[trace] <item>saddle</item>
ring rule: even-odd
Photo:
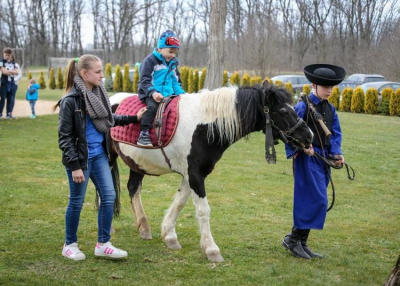
[[[139,148],[154,149],[165,147],[170,143],[175,133],[179,119],[179,104],[180,96],[174,97],[166,97],[162,103],[160,103],[156,116],[153,122],[154,128],[149,129],[150,138],[154,147],[142,146],[137,145],[137,141],[140,134],[140,123],[131,124],[124,126],[111,127],[111,138],[116,141],[128,144]],[[137,95],[132,95],[132,96],[125,98],[119,105],[115,113],[119,115],[136,115],[140,108],[146,107],[146,104],[141,101]]]

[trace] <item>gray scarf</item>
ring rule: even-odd
[[[93,87],[93,92],[87,88],[80,76],[76,75],[74,78],[74,82],[83,94],[86,105],[89,115],[94,125],[99,132],[106,133],[114,124],[114,119],[112,114],[110,102],[108,97],[106,91],[102,85]]]

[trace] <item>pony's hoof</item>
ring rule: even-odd
[[[171,239],[169,240],[165,240],[165,241],[167,248],[172,249],[180,249],[182,248],[179,242],[177,242],[179,241],[175,239]]]
[[[140,238],[148,240],[151,240],[152,239],[152,235],[151,232],[141,231],[139,232]]]
[[[219,263],[224,261],[224,260],[220,253],[218,252],[215,252],[207,254],[207,257],[210,262],[215,262]]]

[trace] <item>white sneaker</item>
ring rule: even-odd
[[[99,243],[96,243],[96,245],[94,253],[95,256],[103,257],[116,258],[120,258],[127,257],[127,255],[128,255],[126,251],[119,249],[113,246],[110,241],[103,245],[99,245]]]
[[[79,250],[78,245],[77,243],[72,243],[68,245],[64,244],[62,251],[62,255],[67,258],[69,259],[76,260],[84,260],[85,258],[85,254]]]

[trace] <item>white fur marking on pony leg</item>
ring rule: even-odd
[[[179,192],[175,195],[174,200],[171,206],[167,211],[164,217],[163,222],[161,227],[162,237],[166,244],[168,248],[176,249],[180,249],[181,247],[178,240],[175,228],[177,219],[180,212],[186,204],[188,200],[190,194],[190,190],[189,185],[186,179],[183,179],[180,188]]]
[[[141,182],[135,194],[131,200],[131,206],[136,218],[136,223],[135,223],[139,231],[139,234],[141,238],[146,239],[152,239],[151,229],[150,228],[147,217],[142,204],[141,197]]]
[[[221,262],[224,260],[220,253],[220,249],[215,243],[211,233],[210,222],[210,213],[211,211],[208,202],[207,197],[201,198],[196,194],[193,193],[193,202],[196,210],[196,214],[198,218],[200,231],[201,236],[200,245],[203,251],[207,256],[208,260],[214,262]]]

